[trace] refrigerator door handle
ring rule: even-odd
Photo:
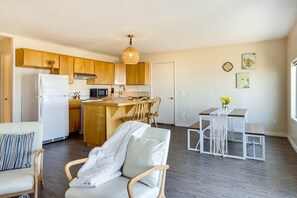
[[[41,95],[40,100],[41,100],[40,105],[40,113],[39,117],[42,118],[43,112],[43,98]]]

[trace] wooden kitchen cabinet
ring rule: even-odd
[[[95,74],[97,77],[96,79],[92,79],[87,81],[87,84],[106,85],[110,85],[114,84],[115,70],[115,65],[112,63],[97,61],[95,63]]]
[[[94,74],[94,72],[95,68],[94,70],[95,61],[87,59],[75,57],[74,60],[74,73],[81,73]]]
[[[81,112],[80,105],[81,101],[77,99],[70,99],[69,102],[69,133],[79,131],[81,126]]]
[[[46,69],[51,69],[51,64],[50,66],[49,61],[55,61],[54,65],[53,65],[55,69],[58,69],[59,67],[59,55],[54,53],[46,52],[35,50],[25,48],[21,48],[16,50],[16,66],[23,67],[37,68]]]
[[[126,84],[129,85],[145,85],[150,83],[150,72],[149,63],[145,62],[140,62],[140,63],[132,65],[126,65]]]
[[[85,64],[84,67],[84,72],[88,74],[94,74],[95,70],[94,64],[95,66],[95,62],[96,61],[92,60],[85,59],[84,64]]]
[[[29,67],[42,68],[43,64],[43,52],[29,49],[23,48],[19,48],[21,49],[16,49],[16,66],[23,67]]]
[[[51,69],[52,68],[50,64],[49,65],[49,61],[54,61],[53,68],[55,69],[59,69],[59,55],[54,53],[44,52],[43,53],[43,65],[42,63],[43,68]]]
[[[60,55],[59,60],[59,69],[55,69],[54,72],[54,74],[64,75],[68,75],[69,84],[73,84],[74,82],[73,76],[74,72],[73,73],[74,67],[73,62],[74,64],[74,58],[70,56],[62,55]]]
[[[126,84],[126,65],[124,64],[115,64],[115,81],[114,79],[115,83],[113,84],[119,85]]]

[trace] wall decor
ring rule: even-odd
[[[224,63],[222,67],[224,71],[228,72],[232,70],[233,68],[233,67],[232,63],[229,62],[225,62],[227,63]]]
[[[249,73],[236,73],[236,88],[250,88],[250,84]]]
[[[242,54],[242,69],[255,69],[256,67],[256,53],[244,53],[246,54]]]

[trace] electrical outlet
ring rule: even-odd
[[[273,120],[272,123],[275,127],[277,125],[277,121],[275,120]]]

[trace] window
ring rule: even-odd
[[[297,89],[297,57],[291,64],[291,118],[295,119],[297,121]]]

